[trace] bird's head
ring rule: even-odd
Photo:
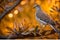
[[[33,6],[33,8],[36,8],[36,10],[40,10],[41,8],[41,6],[35,3]]]
[[[33,8],[39,8],[37,7],[41,8],[40,7],[39,5],[35,3],[33,6]]]

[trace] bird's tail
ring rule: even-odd
[[[60,32],[56,27],[58,26],[54,25],[50,25],[51,27],[55,32],[60,34]]]

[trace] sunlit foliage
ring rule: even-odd
[[[31,1],[27,0],[23,0],[19,5],[9,12],[9,14],[8,14],[4,17],[0,23],[0,28],[3,34],[4,35],[6,35],[4,36],[11,34],[9,32],[11,31],[5,28],[7,27],[11,27],[9,28],[14,29],[16,27],[18,31],[18,27],[21,27],[23,31],[26,31],[31,29],[32,28],[36,28],[37,25],[38,27],[41,31],[39,32],[42,32],[46,30],[52,30],[52,28],[48,25],[47,25],[43,28],[38,21],[36,21],[35,17],[35,13],[36,11],[33,7],[34,3],[38,3],[36,4],[41,5],[42,10],[46,12],[55,22],[60,23],[60,16],[59,12],[58,12],[55,10],[53,10],[57,8],[54,8],[56,0],[29,0]],[[56,34],[52,35],[54,38],[58,38],[54,36],[58,34],[54,33]],[[0,13],[2,13],[2,9],[0,7],[1,11],[0,9]],[[56,5],[59,9],[58,5],[59,6],[58,4],[60,3],[57,3]],[[51,38],[51,35],[47,36]],[[11,4],[10,2],[9,5]],[[4,8],[3,4],[2,5]],[[46,34],[47,34],[47,33],[46,32]],[[43,36],[43,38],[44,38],[44,37]]]

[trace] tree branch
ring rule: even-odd
[[[17,0],[13,6],[5,10],[0,16],[0,22],[5,16],[6,15],[13,9],[23,0]]]

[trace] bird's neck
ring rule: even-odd
[[[36,11],[40,11],[40,8],[38,7],[36,7]]]
[[[36,12],[38,13],[42,12],[41,8],[40,7],[36,7]]]

